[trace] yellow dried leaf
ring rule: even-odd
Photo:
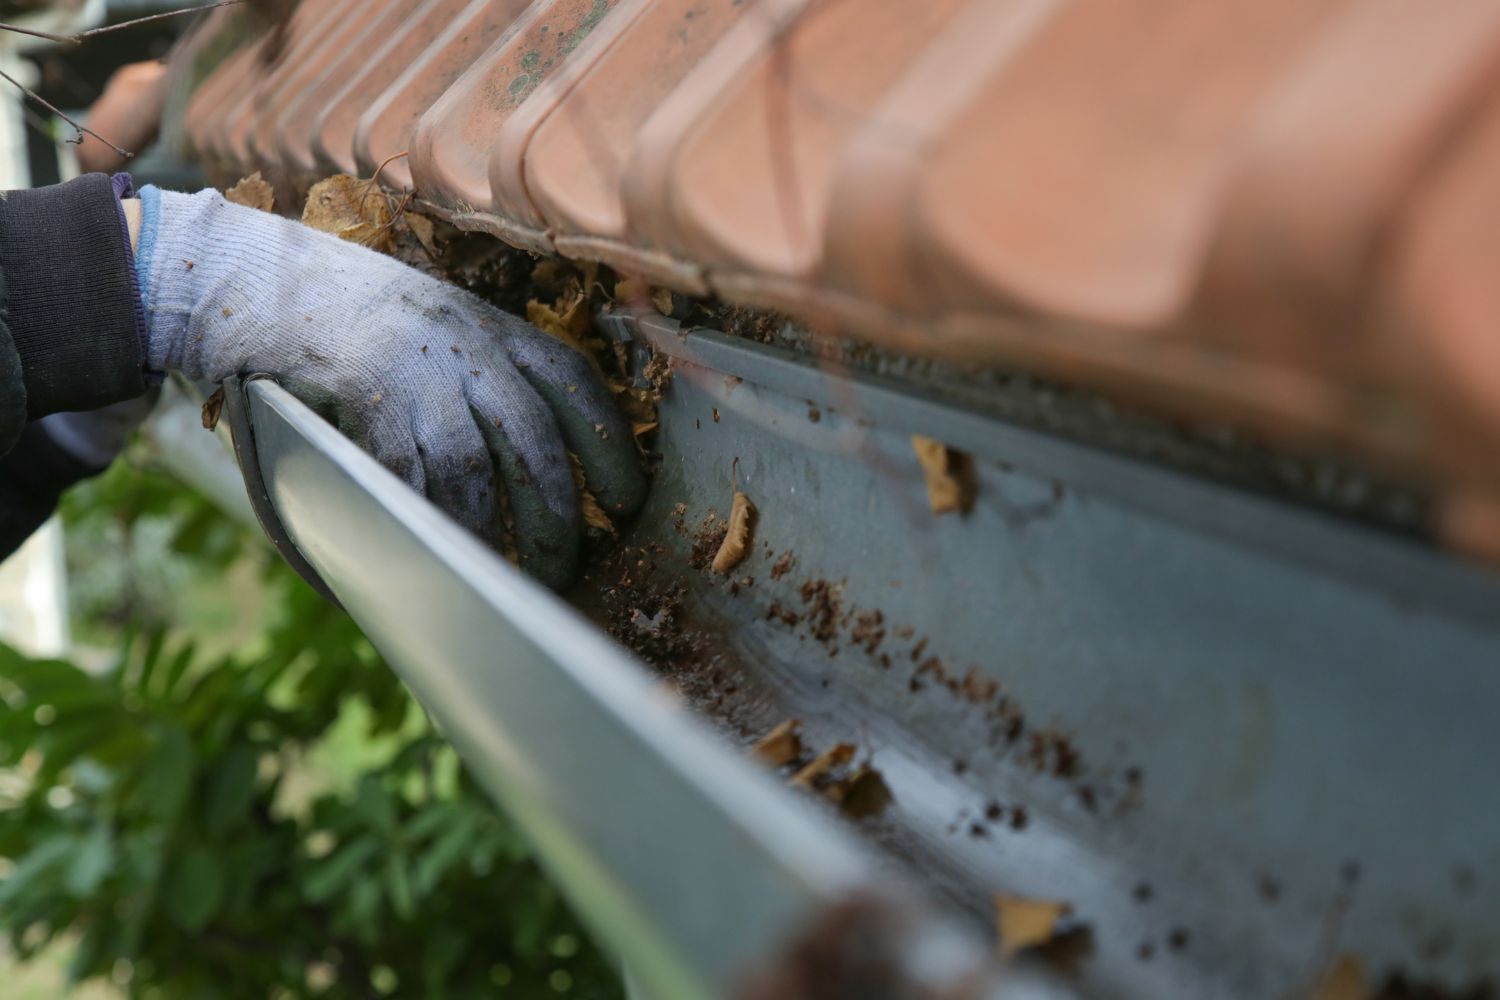
[[[229,202],[271,213],[274,208],[274,196],[273,189],[263,178],[260,172],[256,171],[225,191],[224,197]]]
[[[854,745],[840,742],[824,752],[796,773],[789,782],[791,786],[806,789],[813,789],[817,781],[838,767],[848,764],[853,760],[856,750]]]
[[[551,305],[532,299],[527,302],[527,320],[542,331],[560,340],[581,353],[586,353],[583,346],[570,329],[570,318],[561,314]]]
[[[922,467],[931,510],[936,516],[954,512],[965,513],[972,509],[976,491],[972,460],[965,454],[950,448],[937,440],[920,435],[912,435],[913,449]]]
[[[434,223],[425,216],[408,209],[403,216],[406,225],[417,238],[429,255],[436,257],[439,252],[435,242],[436,236]]]
[[[755,507],[745,494],[736,490],[733,497],[727,532],[711,564],[712,571],[719,574],[726,574],[743,561],[748,552],[752,540],[756,511]]]
[[[581,462],[576,454],[569,452],[572,473],[579,496],[581,513],[587,526],[604,531],[612,536],[616,533],[615,527],[607,514],[587,486],[585,473]]]
[[[780,767],[793,762],[801,756],[802,750],[800,735],[801,720],[787,719],[774,728],[757,742],[751,752],[753,757],[773,768]]]
[[[651,291],[651,301],[658,312],[665,316],[671,316],[673,311],[673,296],[669,289],[656,288]]]
[[[1355,956],[1345,954],[1336,959],[1326,972],[1311,996],[1311,1000],[1368,1000],[1370,993],[1365,976],[1362,962]]]
[[[564,300],[559,300],[556,310],[562,323],[574,340],[579,341],[588,333],[591,323],[591,312],[586,294],[582,290],[578,290]]]
[[[336,232],[340,239],[384,251],[389,245],[391,241],[390,230],[371,223],[359,223]]]
[[[996,913],[1000,952],[1003,958],[1010,958],[1022,950],[1046,944],[1055,937],[1058,922],[1069,910],[1068,904],[1056,901],[1025,898],[996,893],[993,897]]]
[[[638,438],[645,435],[656,429],[659,425],[658,421],[653,420],[646,422],[637,422],[632,425],[632,432],[634,436]]]
[[[318,182],[309,191],[302,218],[304,224],[321,231],[334,234],[344,239],[387,252],[394,247],[391,233],[392,212],[385,193],[375,183],[340,174]]]

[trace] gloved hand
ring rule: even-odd
[[[232,374],[269,373],[387,467],[488,543],[498,547],[503,535],[502,504],[508,502],[522,567],[553,586],[562,586],[576,574],[581,525],[580,508],[567,451],[578,454],[590,489],[610,514],[630,514],[644,498],[645,484],[629,425],[587,361],[561,342],[472,296],[373,251],[267,213],[228,203],[213,190],[185,196],[148,187],[143,190],[137,265],[146,316],[148,370],[181,372],[191,379],[217,381]]]

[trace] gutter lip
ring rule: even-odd
[[[1235,547],[1260,551],[1287,563],[1382,594],[1404,612],[1426,611],[1492,629],[1500,612],[1500,574],[1485,564],[1322,512],[1053,435],[974,410],[873,373],[849,371],[835,382],[811,357],[774,345],[750,344],[733,335],[706,328],[689,328],[663,316],[617,314],[603,318],[607,325],[618,325],[654,350],[675,360],[803,398],[829,411],[857,407],[861,418],[885,427],[932,437],[960,450],[1005,463],[1078,490],[1119,501],[1147,515],[1168,520]]]
[[[277,384],[263,379],[246,386],[259,458],[269,495],[292,539],[443,730],[481,784],[527,834],[543,864],[591,928],[624,959],[652,997],[727,996],[752,970],[778,965],[795,936],[843,901],[876,898],[896,911],[911,912],[914,898],[854,837],[725,745],[683,703],[663,692],[640,665],[577,612],[484,547]],[[983,948],[944,918],[922,919],[915,932],[950,939],[978,971],[987,964]]]

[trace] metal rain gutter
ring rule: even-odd
[[[653,998],[717,996],[732,994],[746,972],[773,963],[791,939],[828,909],[873,890],[877,865],[851,837],[722,745],[677,698],[573,610],[494,555],[281,388],[263,380],[248,387],[257,451],[271,498],[296,544],[445,732],[478,779],[530,838],[544,864],[586,921],[626,962],[631,974]],[[911,974],[930,988],[982,978],[983,951],[960,932],[923,920]]]

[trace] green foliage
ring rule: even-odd
[[[528,848],[495,812],[398,681],[345,615],[328,605],[187,489],[159,476],[117,469],[68,499],[69,529],[79,537],[103,539],[110,524],[128,533],[155,518],[166,522],[162,557],[179,560],[178,583],[223,591],[226,578],[255,581],[264,611],[233,649],[207,654],[154,602],[104,607],[98,632],[129,618],[108,664],[97,670],[0,649],[0,925],[23,960],[60,938],[76,940],[72,978],[110,977],[135,997],[195,998],[354,997],[617,997],[616,978],[530,859]]]

